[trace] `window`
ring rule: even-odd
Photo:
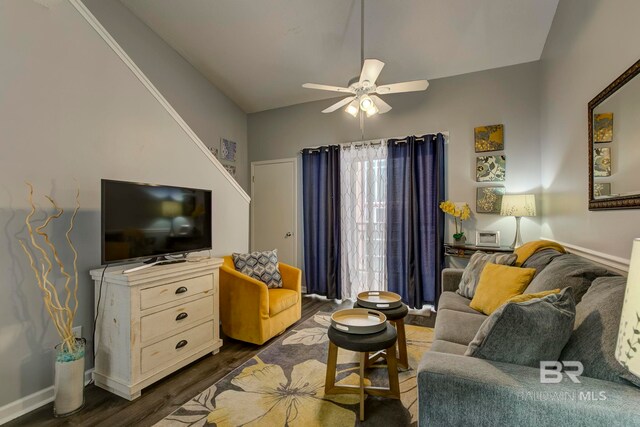
[[[385,290],[387,281],[386,272],[386,176],[387,156],[386,144],[379,142],[341,148],[341,202],[342,292],[343,298],[355,299],[358,293],[369,290]]]

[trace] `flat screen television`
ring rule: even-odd
[[[101,223],[102,237],[102,263],[107,264],[146,259],[146,261],[156,262],[168,255],[185,254],[189,252],[212,249],[212,202],[210,190],[108,180],[102,180],[102,219]]]

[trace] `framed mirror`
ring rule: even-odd
[[[638,61],[588,103],[589,186],[589,210],[622,209],[640,208],[640,75],[640,61]]]

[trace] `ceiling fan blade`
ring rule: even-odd
[[[391,106],[379,97],[375,95],[370,95],[370,97],[373,101],[377,109],[378,114],[383,114],[391,110],[392,108]]]
[[[330,113],[336,110],[349,103],[356,98],[353,95],[352,97],[348,97],[343,99],[323,110],[322,109],[322,113]]]
[[[412,81],[392,84],[379,86],[376,89],[376,93],[383,95],[386,94],[407,92],[420,91],[426,90],[430,83],[426,80],[418,80],[416,81]]]
[[[385,63],[376,59],[366,59],[364,62],[359,81],[361,83],[368,81],[371,85],[375,83]]]
[[[310,83],[306,83],[302,85],[305,88],[322,90],[340,92],[348,93],[352,93],[352,91],[348,88],[333,86],[320,84]]]

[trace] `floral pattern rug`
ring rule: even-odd
[[[401,399],[366,396],[364,423],[358,420],[359,395],[324,395],[324,388],[328,347],[327,329],[330,324],[330,313],[321,312],[286,333],[259,353],[156,425],[156,427],[177,426],[199,426],[214,425],[220,427],[251,426],[287,427],[333,426],[417,426],[417,399],[416,370],[423,353],[429,349],[433,339],[433,329],[411,325],[405,325],[410,369],[399,372]],[[339,348],[337,366],[337,384],[358,384],[358,354]],[[366,372],[366,385],[388,386],[387,370],[383,364],[376,364]]]

